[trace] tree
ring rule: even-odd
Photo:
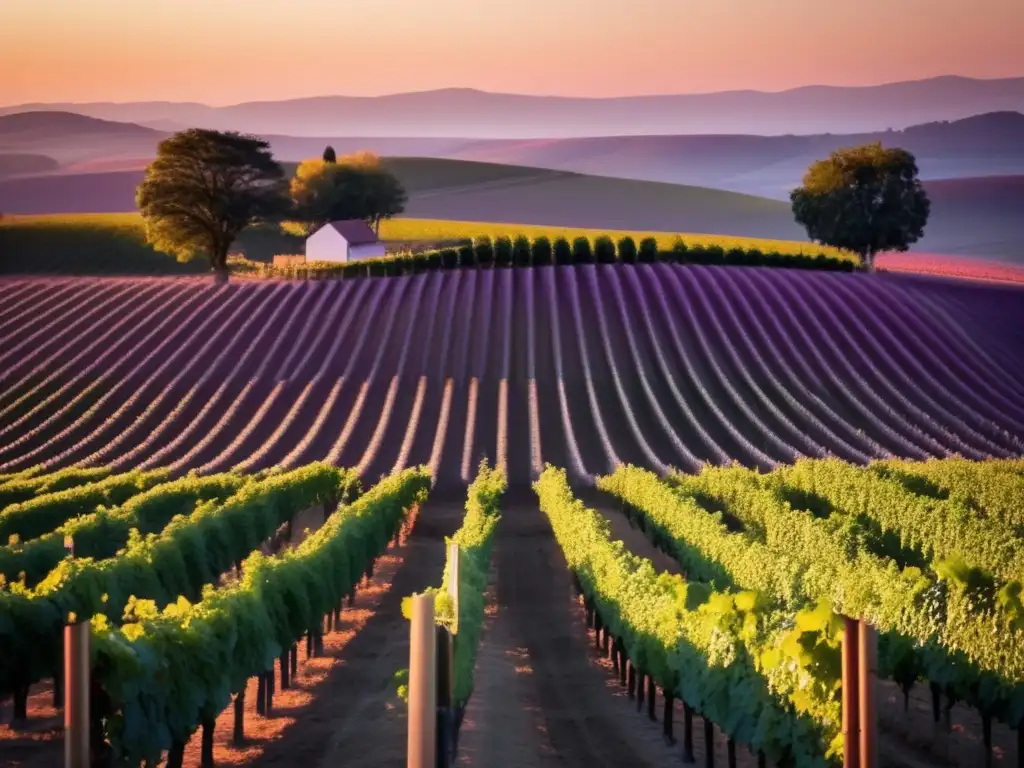
[[[473,245],[476,262],[479,266],[487,267],[492,265],[494,260],[494,250],[492,241],[489,236],[484,235],[474,239]]]
[[[637,260],[637,247],[633,238],[629,236],[625,236],[619,240],[617,248],[619,260],[625,263],[635,263]]]
[[[332,164],[337,162],[336,152],[332,146],[328,145],[324,150],[322,157],[323,161],[328,164]]]
[[[930,211],[930,202],[920,181],[914,155],[902,149],[884,149],[880,142],[838,150],[825,159],[812,164],[803,179],[803,185],[790,194],[795,220],[806,228],[809,237],[817,242],[858,253],[865,270],[872,271],[876,254],[886,250],[905,251],[922,236]]]
[[[208,258],[213,270],[226,274],[228,252],[235,239],[247,226],[276,219],[284,210],[285,200],[282,168],[273,158],[266,140],[237,133],[190,128],[159,142],[156,159],[146,168],[146,176],[137,190],[136,201],[144,220],[146,240],[158,250],[173,254],[181,262],[202,255]]]
[[[639,263],[653,263],[658,261],[658,247],[657,240],[652,237],[648,237],[642,239],[639,245],[638,256]]]
[[[594,242],[594,257],[598,263],[614,263],[616,260],[616,250],[614,242],[609,236],[601,235],[596,238]]]
[[[513,242],[512,263],[516,266],[530,266],[532,259],[532,252],[530,240],[524,235],[518,234]],[[550,250],[550,243],[548,247]]]
[[[501,267],[506,267],[511,265],[513,261],[513,243],[511,238],[505,235],[497,237],[494,241],[494,261],[496,266]]]
[[[376,155],[365,152],[339,158],[334,163],[323,159],[310,159],[300,163],[289,186],[293,205],[293,216],[297,225],[289,225],[290,229],[306,235],[333,220],[363,219],[379,233],[380,221],[402,213],[407,201],[407,195],[399,180],[384,167]]]
[[[572,263],[579,264],[593,263],[593,258],[590,241],[587,237],[579,236],[574,239],[572,243]]]
[[[553,245],[553,255],[554,263],[558,265],[567,265],[573,263],[573,252],[568,240],[564,237],[560,236],[555,239]],[[536,256],[535,254],[535,264],[536,262]]]
[[[553,249],[552,244],[548,237],[544,236],[539,236],[532,241],[530,253],[530,259],[534,266],[546,266],[552,264],[553,256]],[[569,245],[565,243],[567,250]]]

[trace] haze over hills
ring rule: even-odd
[[[266,135],[278,159],[287,163],[318,156],[329,143],[341,154],[369,148],[388,158],[410,192],[409,216],[583,227],[696,232],[784,239],[804,239],[789,210],[788,191],[797,185],[809,164],[838,148],[873,141],[913,151],[933,199],[933,213],[920,251],[1020,259],[1024,234],[1024,113],[999,111],[952,121],[936,121],[885,132],[780,136],[736,135],[616,136],[536,139],[477,139],[461,137],[315,137]],[[143,170],[168,132],[140,125],[63,112],[45,110],[0,116],[0,210],[10,214],[132,211]]]
[[[982,176],[1024,174],[1024,115],[1016,112],[995,112],[951,122],[935,122],[893,131],[860,134],[788,136],[722,135],[631,136],[530,140],[487,140],[459,138],[362,138],[267,136],[277,157],[288,162],[319,155],[325,144],[331,143],[341,154],[368,148],[384,156],[417,156],[495,162],[614,177],[711,187],[785,200],[810,163],[840,147],[872,141],[908,149],[916,155],[923,179],[970,178]],[[133,124],[96,120],[76,114],[46,111],[0,116],[0,153],[9,157],[18,154],[45,155],[57,161],[65,172],[92,172],[114,170],[141,170],[155,153],[157,144],[167,133]]]
[[[458,88],[370,97],[328,96],[278,101],[259,101],[219,107],[187,102],[85,103],[20,104],[0,108],[0,115],[39,110],[75,112],[92,117],[146,124],[165,130],[196,126],[269,134],[312,136],[464,137],[479,138],[555,138],[620,135],[856,133],[897,129],[920,123],[961,118],[985,112],[1024,110],[1024,78],[982,79],[948,76],[862,87],[809,86],[778,92],[745,91],[610,98],[589,98],[496,93]]]

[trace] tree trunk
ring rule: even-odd
[[[693,711],[691,707],[684,702],[683,704],[684,712],[684,732],[683,755],[683,762],[689,764],[695,763],[695,757],[693,749]]]
[[[706,768],[714,768],[715,748],[714,726],[707,716],[702,715],[704,727],[705,763]]]
[[[234,705],[233,744],[240,747],[244,742],[245,738],[244,729],[244,716],[246,687],[244,685],[241,690],[236,694]]]
[[[664,700],[663,715],[663,732],[664,738],[667,744],[674,745],[675,741],[673,729],[674,697],[668,689],[663,689]]]
[[[260,673],[257,679],[257,692],[256,709],[258,714],[266,716],[265,702],[266,700],[266,674]]]
[[[648,685],[647,697],[648,707],[648,718],[652,721],[656,721],[656,688],[653,676],[648,675]]]
[[[185,748],[186,744],[184,742],[174,741],[168,753],[166,768],[182,768]]]
[[[861,253],[862,264],[864,271],[870,273],[874,272],[874,265],[875,253],[872,249],[867,249]]]
[[[273,698],[275,691],[275,677],[272,663],[270,668],[265,674],[266,678],[265,695],[266,695],[265,710],[264,714],[269,717],[271,715],[273,707]]]
[[[201,768],[214,768],[214,734],[216,721],[214,717],[204,717],[202,723],[201,746]]]
[[[26,685],[17,685],[13,693],[13,715],[11,723],[13,728],[23,728],[27,720],[27,706],[30,688]]]
[[[211,269],[214,273],[216,282],[226,282],[228,278],[228,273],[227,258],[229,246],[217,244],[213,248],[210,257]]]

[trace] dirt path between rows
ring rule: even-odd
[[[476,688],[468,707],[459,750],[459,766],[587,766],[679,766],[682,747],[665,745],[661,726],[636,713],[636,707],[613,677],[610,665],[593,651],[593,638],[586,628],[583,608],[573,593],[569,574],[548,522],[535,504],[505,504],[495,546],[492,591],[497,603],[487,622],[476,669]],[[694,726],[697,756],[700,760],[702,726],[697,718]],[[676,734],[681,734],[681,709],[676,720]]]
[[[217,765],[280,766],[404,766],[406,758],[406,709],[396,694],[394,674],[408,665],[409,624],[401,615],[401,599],[441,581],[445,556],[444,537],[452,535],[461,523],[463,512],[462,502],[430,501],[420,511],[411,534],[403,545],[382,558],[370,584],[358,593],[354,606],[344,611],[341,631],[325,635],[325,657],[313,660],[300,671],[299,686],[275,696],[275,711],[269,719],[247,712],[247,731],[257,734],[249,748],[238,750],[228,747],[232,719],[230,711],[219,717],[217,733]],[[198,766],[198,750],[185,764]],[[255,702],[255,683],[251,684],[248,702]],[[304,658],[304,647],[300,647],[300,660]]]

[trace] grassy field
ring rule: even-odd
[[[206,271],[205,262],[179,263],[169,256],[157,252],[145,243],[142,221],[138,213],[80,214],[13,217],[0,221],[0,274],[198,274]],[[381,234],[393,251],[403,250],[409,245],[447,242],[482,235],[494,237],[502,234],[575,238],[581,236],[592,238],[602,233],[617,237],[629,234],[638,240],[653,235],[663,247],[669,248],[679,234],[666,232],[601,230],[508,224],[401,218],[383,223]],[[275,253],[302,253],[302,240],[275,231],[254,229],[243,234],[235,248],[251,260],[269,261]],[[793,253],[824,251],[835,256],[837,251],[799,242],[682,233],[683,239],[692,244],[718,244],[726,248],[739,247]]]
[[[82,214],[11,217],[0,221],[0,274],[165,274],[169,275],[200,274],[207,271],[206,261],[198,260],[188,263],[179,263],[172,257],[156,251],[145,242],[142,218],[136,213]],[[252,229],[244,233],[235,248],[255,260],[269,261],[275,253],[301,252],[302,241],[275,230]]]

